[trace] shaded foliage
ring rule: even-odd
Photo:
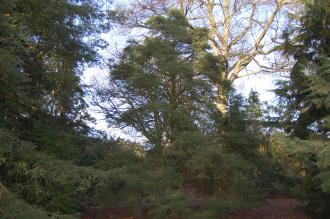
[[[101,31],[108,29],[108,23],[104,21],[105,15],[100,9],[100,4],[95,1],[55,1],[51,0],[45,1],[36,0],[30,1],[23,1],[19,0],[11,1],[4,0],[0,8],[1,24],[0,43],[0,99],[1,103],[0,114],[0,121],[8,126],[15,126],[18,119],[36,112],[46,112],[54,116],[59,116],[69,121],[86,120],[88,116],[85,110],[86,104],[83,98],[85,91],[81,84],[79,75],[86,65],[96,63],[99,58],[97,51],[106,45],[98,36]]]
[[[327,218],[329,214],[330,199],[329,192],[330,185],[329,176],[329,145],[329,141],[311,140],[312,141],[301,140],[297,138],[288,138],[282,134],[274,134],[271,139],[270,146],[271,154],[277,164],[276,168],[279,173],[280,178],[278,179],[284,187],[289,189],[294,194],[303,199],[308,201],[307,211],[315,218]]]
[[[175,141],[175,136],[185,130],[195,130],[200,129],[208,123],[212,123],[208,114],[212,107],[204,98],[211,95],[211,88],[208,83],[210,72],[198,71],[203,69],[202,64],[210,55],[207,51],[207,30],[199,28],[192,29],[181,13],[176,10],[172,10],[165,16],[157,16],[150,18],[147,24],[150,28],[151,36],[144,39],[141,43],[133,42],[124,50],[118,63],[112,67],[108,80],[108,84],[96,86],[96,103],[104,112],[109,123],[123,127],[130,127],[144,136],[152,145],[157,146],[169,144]],[[219,64],[214,63],[214,68],[219,68]]]
[[[289,28],[284,36],[287,41],[287,47],[286,52],[294,57],[296,61],[290,74],[289,80],[279,82],[279,87],[276,92],[280,99],[281,107],[279,110],[283,112],[280,120],[283,124],[287,132],[291,132],[296,136],[302,139],[308,139],[309,132],[328,134],[328,126],[327,122],[329,114],[329,56],[329,44],[330,34],[329,30],[330,18],[330,6],[328,1],[320,0],[305,3],[306,8],[304,13],[299,19],[301,25],[296,28]],[[297,36],[291,40],[290,35]]]

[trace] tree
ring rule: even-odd
[[[198,130],[205,122],[209,121],[208,114],[211,106],[204,99],[211,91],[208,82],[212,76],[212,68],[215,72],[220,66],[207,51],[207,30],[200,28],[191,29],[184,16],[177,10],[172,10],[165,16],[155,16],[149,19],[147,23],[151,32],[152,36],[144,39],[142,43],[133,42],[124,50],[119,62],[112,67],[107,85],[96,87],[96,104],[101,108],[110,124],[115,124],[121,127],[130,127],[144,136],[153,145],[160,146],[169,144],[175,141],[175,137],[183,131]],[[203,63],[213,63],[207,66]],[[210,70],[205,73],[206,69]]]
[[[0,6],[0,26],[1,30],[0,35],[0,103],[0,120],[8,119],[14,117],[21,112],[22,106],[25,102],[26,98],[26,93],[22,86],[27,79],[25,74],[21,74],[20,67],[23,61],[18,57],[23,55],[27,52],[22,45],[22,41],[23,42],[27,41],[28,37],[26,33],[19,32],[16,27],[17,26],[12,25],[16,20],[17,14],[14,12],[13,7],[14,3],[11,1],[3,1]]]
[[[99,58],[97,50],[106,45],[99,37],[99,33],[109,28],[109,22],[104,21],[107,15],[101,9],[101,4],[93,0],[83,1],[69,1],[63,0],[59,1],[49,0],[45,1],[37,0],[28,1],[17,0],[3,2],[0,7],[1,12],[0,57],[0,95],[2,120],[8,120],[10,112],[14,120],[23,115],[29,116],[37,111],[46,112],[54,116],[58,116],[66,120],[73,121],[83,118],[86,105],[83,99],[84,91],[79,77],[85,65],[96,63]]]
[[[301,25],[297,28],[290,27],[284,35],[287,38],[286,49],[287,54],[291,55],[295,58],[296,62],[290,74],[289,80],[279,81],[279,86],[276,92],[279,97],[282,104],[282,108],[285,109],[282,116],[287,132],[291,132],[296,136],[302,139],[307,139],[309,135],[310,131],[326,134],[329,130],[329,125],[326,123],[329,117],[330,109],[329,100],[330,86],[329,73],[330,59],[330,33],[329,29],[330,21],[330,6],[329,1],[319,0],[306,3],[306,11],[300,18]]]
[[[228,123],[227,127],[225,131],[222,135],[225,145],[227,145],[229,149],[241,154],[248,156],[249,159],[253,157],[255,158],[255,153],[257,148],[261,142],[263,137],[262,122],[262,105],[259,100],[258,93],[254,91],[251,91],[248,98],[244,98],[241,94],[237,94],[233,89],[229,96],[229,102]]]
[[[254,136],[255,137],[260,137],[262,134],[262,116],[263,118],[262,104],[256,91],[251,90],[250,92],[247,100],[246,113],[248,128],[247,132]]]
[[[215,107],[226,117],[228,109],[228,96],[230,91],[230,87],[238,78],[261,72],[280,72],[289,70],[289,64],[279,63],[278,56],[275,60],[271,60],[270,55],[274,55],[281,47],[280,33],[281,25],[285,18],[282,14],[287,6],[295,1],[283,0],[272,0],[260,1],[253,0],[243,1],[221,0],[161,0],[155,1],[145,0],[143,1],[133,1],[131,10],[127,10],[127,17],[123,16],[120,17],[124,25],[130,27],[140,27],[147,28],[144,24],[146,17],[156,13],[163,13],[170,8],[174,6],[180,7],[181,13],[185,15],[193,27],[205,27],[210,30],[208,37],[213,53],[225,65],[217,75],[217,80],[213,82],[216,89]],[[265,63],[266,58],[271,62]]]

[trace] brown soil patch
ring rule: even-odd
[[[299,201],[282,194],[267,198],[263,205],[250,209],[246,209],[238,210],[225,216],[224,219],[311,219],[304,213],[303,209],[304,205]],[[88,212],[84,213],[81,219],[137,219],[125,213],[125,209],[119,209],[103,208],[99,206],[93,206],[88,208]]]
[[[297,200],[292,198],[287,197],[283,195],[280,195],[266,199],[264,205],[251,209],[245,209],[239,210],[227,215],[224,219],[311,219],[303,212],[303,204]]]
[[[92,206],[94,207],[90,207],[82,216],[81,219],[135,219],[135,218],[129,215],[123,210],[119,209],[105,208],[98,206]]]

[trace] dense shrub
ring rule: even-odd
[[[255,203],[261,195],[256,195],[256,190],[252,180],[257,173],[257,168],[251,163],[245,160],[241,156],[228,152],[223,148],[214,143],[212,139],[200,133],[192,132],[183,132],[178,139],[169,146],[164,148],[162,152],[151,150],[137,160],[129,151],[125,151],[107,155],[105,159],[97,164],[97,168],[111,169],[111,176],[95,198],[107,206],[129,209],[133,215],[147,214],[152,218],[216,218],[237,207],[247,207],[251,203]]]
[[[176,171],[176,170],[170,167],[165,167],[154,169],[151,167],[144,167],[142,164],[133,168],[123,168],[111,171],[111,175],[106,183],[106,187],[98,194],[98,199],[109,206],[116,207],[126,207],[134,211],[140,212],[145,208],[149,208],[155,205],[159,205],[165,193],[179,188],[183,179]]]
[[[177,192],[170,192],[172,193],[167,193],[163,194],[160,202],[159,205],[152,209],[149,213],[152,218],[159,219],[166,218],[170,219],[191,218],[193,214],[192,203],[191,197],[190,197],[183,193]]]
[[[84,202],[86,202],[91,195],[95,193],[98,188],[102,186],[108,176],[106,172],[84,167],[79,167],[68,161],[59,160],[52,156],[46,155],[36,150],[33,144],[21,140],[0,129],[1,166],[1,180],[10,186],[10,189],[21,195],[21,197],[31,203],[39,205],[52,212],[71,213],[80,212]]]
[[[96,162],[95,167],[99,169],[105,170],[109,170],[117,168],[127,167],[137,165],[140,163],[141,159],[142,158],[138,156],[134,150],[127,149],[123,149],[123,150],[116,151],[105,154],[103,159],[100,159]]]
[[[327,218],[330,213],[330,155],[330,142],[327,140],[301,140],[297,138],[290,138],[280,134],[274,134],[271,139],[270,146],[271,153],[277,165],[277,169],[280,173],[282,184],[282,188],[293,191],[299,194],[299,197],[308,201],[307,211],[315,218]]]
[[[89,137],[88,133],[93,131],[88,129],[84,131],[76,129],[71,123],[45,115],[41,115],[29,120],[23,121],[17,134],[18,137],[26,141],[34,143],[39,151],[54,155],[60,159],[71,160],[75,162],[76,164],[84,166],[90,166],[95,164],[99,160],[103,158],[106,153],[113,150],[117,147],[119,147],[117,143],[114,139],[108,139],[110,140],[100,138],[100,136],[96,137]]]
[[[29,218],[34,219],[76,219],[78,218],[78,215],[63,215],[51,213],[39,208],[34,207],[25,202],[24,200],[20,199],[6,188],[0,183],[0,218],[5,219],[25,219]]]

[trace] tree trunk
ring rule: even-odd
[[[185,14],[184,5],[184,0],[180,0],[180,12],[184,15]]]
[[[223,50],[219,56],[220,61],[224,67],[223,68],[219,73],[218,79],[215,81],[215,85],[217,90],[216,97],[216,102],[215,104],[216,108],[221,115],[223,117],[227,117],[229,108],[229,95],[232,85],[232,81],[228,79],[229,71],[229,67],[228,69],[229,64],[227,58],[222,54],[227,53]]]
[[[219,89],[217,93],[217,96],[216,107],[218,111],[222,114],[222,116],[226,117],[228,113],[228,101],[229,93],[226,89],[220,88]]]

